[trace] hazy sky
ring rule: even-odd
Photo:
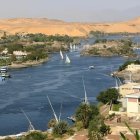
[[[27,17],[32,18],[37,17],[41,17],[54,19],[58,19],[68,21],[82,21],[87,22],[92,21],[90,22],[107,21],[117,21],[124,20],[137,17],[140,16],[140,0],[0,0],[0,18],[12,18]]]

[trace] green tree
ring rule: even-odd
[[[101,133],[100,134],[99,129],[101,125],[101,121],[102,121],[100,117],[101,116],[97,116],[92,120],[90,121],[88,129],[88,134],[89,140],[103,140]]]
[[[97,140],[95,139],[99,140],[102,140],[104,136],[108,134],[110,131],[110,127],[105,124],[103,119],[102,116],[99,115],[97,116],[92,120],[90,122],[88,129],[88,134],[89,140]]]
[[[76,121],[81,121],[83,123],[83,127],[86,128],[90,125],[89,124],[90,120],[94,119],[95,116],[99,115],[99,111],[97,107],[94,105],[80,104],[80,105],[76,111],[75,118],[76,116]]]
[[[106,91],[99,92],[101,93],[97,96],[97,100],[100,102],[104,103],[105,104],[109,102],[113,101],[113,103],[116,103],[119,96],[117,89],[113,88],[109,88],[111,89],[107,89]]]

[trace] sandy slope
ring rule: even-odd
[[[122,32],[128,32],[133,33],[140,32],[140,16],[139,18],[125,22],[109,23],[70,23],[58,20],[50,20],[46,18],[37,19],[25,18],[6,19],[1,19],[0,22],[0,33],[3,31],[5,31],[13,34],[18,32],[33,33],[42,33],[51,35],[58,34],[62,34],[60,35],[66,34],[72,36],[83,36],[87,35],[90,31],[101,31],[113,33]]]

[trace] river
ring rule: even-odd
[[[48,121],[53,118],[53,114],[51,110],[47,99],[47,95],[48,95],[56,112],[57,115],[59,115],[60,105],[63,104],[62,111],[62,115],[61,119],[65,119],[70,116],[74,113],[78,105],[82,102],[84,95],[84,90],[82,82],[82,75],[84,78],[87,94],[89,101],[93,103],[97,103],[96,98],[100,91],[104,90],[107,88],[115,86],[115,79],[110,76],[111,70],[117,70],[120,65],[125,61],[125,58],[119,57],[80,57],[79,51],[75,51],[73,52],[68,52],[67,54],[71,60],[71,64],[67,65],[65,62],[60,59],[59,53],[52,54],[52,55],[49,61],[39,66],[22,69],[12,70],[10,71],[12,78],[6,80],[0,84],[0,135],[14,134],[22,132],[27,131],[28,127],[28,122],[25,117],[21,111],[22,108],[26,113],[32,122],[35,128],[41,130],[46,130]],[[91,65],[95,65],[95,69],[90,70],[87,68]]]

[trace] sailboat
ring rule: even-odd
[[[29,122],[29,126],[28,131],[35,131],[35,129],[31,122],[29,118],[24,111],[24,110],[21,109],[22,112],[28,121]]]
[[[54,117],[56,121],[56,123],[59,123],[59,120],[54,110],[50,100],[48,96],[47,97],[48,101],[52,110]]]
[[[61,59],[64,59],[62,51],[60,49],[60,53]]]
[[[72,50],[72,44],[70,42],[70,50]]]
[[[70,64],[68,63],[72,63],[71,62],[68,56],[67,55],[66,53],[66,58],[65,63]]]
[[[84,99],[83,103],[87,105],[89,104],[87,97],[87,94],[84,81],[83,76],[82,78],[84,90]]]
[[[76,49],[76,45],[74,43],[73,48],[74,52]]]

